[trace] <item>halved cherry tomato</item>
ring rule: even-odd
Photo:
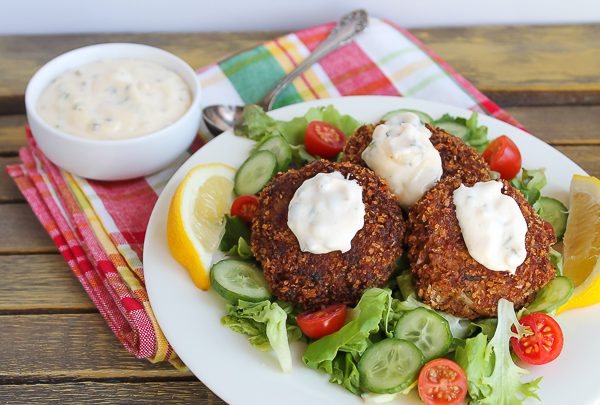
[[[511,338],[511,345],[516,355],[523,361],[527,363],[536,365],[545,364],[552,361],[557,358],[562,349],[564,341],[562,330],[559,324],[549,315],[539,312],[534,312],[522,317],[519,322],[523,325],[529,327],[533,334],[519,338]]]
[[[443,358],[439,358],[430,361],[421,369],[418,380],[418,388],[419,396],[426,405],[453,405],[462,403],[467,394],[468,386],[466,374],[458,364],[448,359]]]
[[[317,311],[311,312],[305,312],[297,316],[296,320],[303,333],[310,338],[317,339],[337,331],[343,326],[346,318],[347,310],[347,306],[343,304],[334,304]]]
[[[333,158],[342,151],[346,143],[346,138],[344,134],[341,130],[334,126],[325,122],[319,121],[312,121],[307,126],[305,134],[305,143],[306,149],[310,154],[319,156],[325,158]]]
[[[251,222],[256,215],[260,206],[259,201],[257,197],[253,195],[243,195],[236,198],[232,204],[230,212],[232,216],[238,216],[243,220],[247,222]]]
[[[491,142],[483,152],[483,157],[493,171],[499,172],[503,179],[509,180],[515,177],[519,172],[521,168],[522,160],[520,152],[517,146],[510,138],[505,135],[502,135]]]

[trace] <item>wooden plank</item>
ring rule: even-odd
[[[0,230],[0,254],[29,253],[53,253],[58,250],[32,212],[30,207],[25,204],[0,204]]]
[[[26,141],[24,129],[24,125],[26,121],[25,115],[2,115],[2,110],[0,105],[0,154],[5,155],[16,155],[20,146],[24,145]]]
[[[167,382],[120,383],[104,382],[87,382],[56,384],[10,385],[0,386],[0,403],[8,405],[16,405],[36,403],[53,404],[63,404],[67,403],[96,405],[107,404],[153,404],[166,403],[219,405],[225,403],[210,391],[199,381],[171,381]]]
[[[598,104],[600,100],[600,77],[596,68],[600,65],[600,24],[590,25],[548,26],[497,26],[416,30],[412,32],[429,47],[486,94],[502,105],[523,105]]]
[[[504,105],[529,104],[599,103],[600,99],[600,79],[595,68],[600,64],[600,25],[580,25],[575,26],[507,27],[478,27],[414,30],[416,36],[482,90]],[[201,67],[227,55],[256,45],[280,34],[275,32],[252,33],[113,34],[107,35],[15,36],[0,37],[0,69],[3,73],[3,81],[0,85],[0,110],[4,114],[24,112],[22,98],[27,81],[42,64],[58,54],[81,46],[104,42],[138,42],[161,47],[180,56],[194,67]],[[566,69],[564,61],[576,61]]]
[[[14,255],[0,256],[0,273],[2,280],[0,284],[0,313],[33,312],[54,312],[95,311],[96,308],[60,254],[48,254],[46,255]]]
[[[531,133],[549,143],[556,145],[589,144],[600,145],[600,105],[594,105],[590,106],[547,106],[543,107],[535,106],[507,107],[505,110],[521,123]]]
[[[587,172],[591,175],[600,178],[600,146],[557,146],[556,148],[583,168]]]
[[[0,384],[19,383],[37,381],[49,381],[99,379],[175,378],[190,377],[191,373],[177,370],[168,363],[152,364],[146,360],[136,358],[125,350],[98,313],[78,314],[24,315],[4,315],[0,317],[2,328],[0,335],[0,346],[6,349],[0,351]]]
[[[4,169],[6,165],[18,163],[19,159],[16,157],[4,158],[0,157],[0,203],[13,202],[23,202],[24,198],[12,179],[8,175]]]

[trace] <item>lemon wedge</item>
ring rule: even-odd
[[[207,164],[194,167],[185,177],[174,194],[169,210],[167,221],[167,241],[173,257],[186,268],[197,287],[206,290],[210,287],[209,271],[213,255],[217,248],[224,231],[223,217],[229,210],[233,194],[235,169],[223,164]]]
[[[559,308],[557,314],[569,309],[593,305],[600,301],[600,179],[593,177],[575,175],[572,180],[570,191],[570,212],[564,237],[564,274],[572,279],[575,287],[573,294],[569,301]]]

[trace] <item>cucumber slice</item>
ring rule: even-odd
[[[447,132],[464,140],[468,135],[470,131],[466,126],[456,122],[452,121],[437,121],[433,124]]]
[[[394,334],[396,338],[408,340],[416,345],[423,354],[427,361],[439,357],[446,355],[452,342],[452,334],[447,320],[434,311],[422,307],[413,310],[406,313],[398,320]]]
[[[545,220],[551,224],[556,234],[557,240],[561,240],[564,234],[568,217],[568,210],[564,204],[558,200],[550,197],[542,196],[537,202],[538,212],[541,218]]]
[[[568,301],[573,292],[574,288],[573,282],[570,278],[563,276],[558,276],[552,280],[538,292],[534,301],[527,308],[528,311],[533,312],[543,312],[548,313],[552,312]]]
[[[278,165],[276,157],[272,152],[265,150],[261,150],[251,155],[242,165],[238,170],[234,179],[234,189],[237,195],[249,195],[258,193],[269,181],[277,172]]]
[[[234,302],[240,299],[251,302],[260,302],[271,298],[267,283],[262,273],[256,266],[244,261],[232,259],[225,259],[213,265],[210,272],[211,284],[217,293],[227,300]]]
[[[408,112],[416,114],[419,118],[422,124],[430,124],[434,121],[432,117],[426,113],[425,113],[421,111],[410,109],[399,109],[397,110],[391,111],[382,116],[381,120],[386,121],[392,117],[393,116],[400,113]]]
[[[357,365],[360,381],[360,386],[364,391],[381,394],[386,394],[400,392],[411,384],[416,378],[424,362],[423,354],[420,351],[414,344],[408,341],[394,338],[388,338],[377,343],[368,348],[363,354]]]
[[[288,143],[282,136],[278,135],[273,135],[268,137],[259,143],[256,148],[256,151],[266,150],[272,152],[276,156],[278,168],[278,171],[286,171],[292,159],[292,149]]]

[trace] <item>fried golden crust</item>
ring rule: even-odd
[[[525,241],[527,256],[514,275],[508,273],[489,270],[474,260],[470,255],[465,244],[455,212],[453,200],[453,191],[463,183],[470,186],[476,181],[462,181],[457,177],[449,177],[439,183],[425,194],[423,198],[410,209],[408,217],[407,232],[408,255],[419,298],[434,308],[462,317],[472,319],[480,317],[496,316],[498,299],[504,298],[513,302],[516,310],[532,302],[537,291],[555,277],[555,270],[549,262],[549,248],[556,240],[551,226],[540,218],[520,192],[504,181],[502,192],[514,198],[522,212],[528,227]]]
[[[385,285],[393,269],[394,262],[401,256],[405,226],[401,211],[384,182],[369,169],[349,163],[336,163],[320,159],[297,170],[293,170],[277,175],[259,194],[260,208],[252,224],[251,246],[254,255],[261,263],[268,283],[273,293],[277,298],[307,309],[315,309],[335,303],[355,304],[366,288]],[[324,254],[316,254],[301,251],[296,237],[287,225],[288,205],[294,194],[303,182],[319,173],[324,173],[338,171],[351,179],[355,179],[363,188],[363,201],[365,205],[364,227],[353,237],[351,250],[344,253],[337,251]]]
[[[489,168],[487,164],[476,150],[463,142],[461,139],[448,133],[441,129],[427,124],[426,126],[431,132],[430,141],[439,153],[442,161],[443,174],[442,178],[446,177],[450,177],[458,175],[465,179],[487,179]],[[367,166],[361,157],[362,153],[370,143],[372,139],[373,132],[377,124],[367,124],[358,128],[349,140],[344,150],[342,161],[346,161],[365,166]]]

